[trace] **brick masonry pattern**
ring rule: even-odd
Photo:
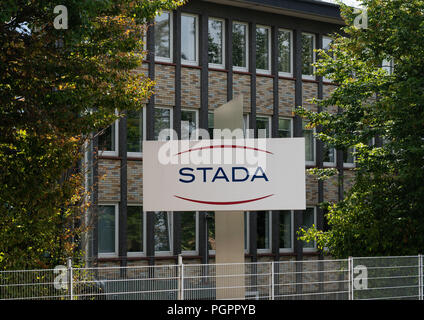
[[[155,80],[156,84],[154,89],[155,95],[155,103],[168,106],[175,106],[175,92],[174,88],[175,84],[175,66],[170,66],[155,64]]]
[[[295,106],[295,81],[291,80],[279,79],[279,115],[289,117],[293,116],[292,112]]]
[[[219,107],[227,102],[227,74],[224,72],[210,71],[208,77],[208,103],[209,109],[213,109]]]
[[[200,70],[191,68],[187,68],[183,67],[181,71],[181,103],[182,107],[193,108],[200,108]]]
[[[120,161],[104,159],[99,159],[98,167],[99,177],[98,200],[99,202],[106,201],[120,201]]]
[[[250,77],[249,75],[235,74],[233,76],[233,96],[235,99],[238,95],[243,94],[243,106],[244,112],[249,113],[251,108],[250,107]]]
[[[256,89],[256,110],[257,114],[273,115],[273,78],[257,76]]]

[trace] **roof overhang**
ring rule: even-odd
[[[252,10],[268,12],[287,15],[301,18],[319,21],[341,25],[345,24],[340,15],[340,7],[336,4],[315,0],[202,0],[204,1],[233,6],[246,8]]]

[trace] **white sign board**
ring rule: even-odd
[[[305,183],[305,145],[304,138],[202,140],[198,141],[180,140],[163,142],[159,141],[143,141],[143,210],[148,211],[228,211],[291,210],[304,210],[306,206]]]

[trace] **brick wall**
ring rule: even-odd
[[[200,108],[200,70],[198,69],[183,67],[181,71],[181,103],[182,107],[191,108]]]
[[[354,182],[355,176],[355,172],[352,170],[344,170],[344,190],[345,194],[350,190]]]
[[[315,176],[306,173],[306,201],[307,205],[316,205],[318,202],[318,182]]]
[[[323,88],[323,97],[324,99],[328,99],[331,95],[332,93],[337,87],[333,85],[324,85]],[[331,113],[337,113],[337,107],[333,106],[330,106],[327,111]]]
[[[256,113],[260,114],[273,115],[273,78],[257,76],[256,85]]]
[[[99,159],[98,167],[99,177],[98,200],[99,202],[106,201],[120,201],[120,161],[118,160]]]
[[[279,115],[282,116],[286,116],[290,117],[292,116],[292,112],[295,106],[295,81],[291,80],[279,79]]]
[[[303,82],[302,98],[302,102],[303,106],[304,107],[309,110],[316,112],[318,111],[318,109],[316,105],[311,103],[311,99],[319,97],[318,96],[318,84],[314,83],[307,82]]]
[[[338,175],[335,175],[324,181],[323,186],[324,184],[324,201],[337,202],[338,200]]]
[[[250,111],[250,77],[249,75],[235,74],[233,76],[233,96],[235,99],[238,95],[243,94],[243,106],[244,112],[249,113]]]
[[[142,161],[127,161],[127,198],[128,202],[137,203],[142,203],[142,195],[143,191],[142,186],[143,178],[142,165]]]
[[[174,91],[175,83],[175,66],[170,66],[155,64],[155,80],[156,84],[154,89],[155,95],[155,102],[160,105],[173,106],[175,105],[175,89]]]
[[[213,109],[219,107],[227,102],[227,72],[210,71],[208,77],[208,84],[209,82],[208,91],[208,97],[209,109]]]

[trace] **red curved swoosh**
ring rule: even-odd
[[[269,195],[253,199],[244,200],[236,201],[224,202],[208,201],[198,200],[186,198],[180,196],[174,195],[174,197],[184,200],[197,203],[213,205],[231,205],[247,203],[256,201],[261,200],[272,196],[275,194],[271,194]]]
[[[210,146],[207,146],[195,148],[180,152],[176,154],[176,156],[188,152],[197,151],[205,149],[222,148],[237,148],[246,149],[263,152],[270,154],[274,154],[273,153],[266,150],[264,150],[252,147],[235,145],[214,145]]]

